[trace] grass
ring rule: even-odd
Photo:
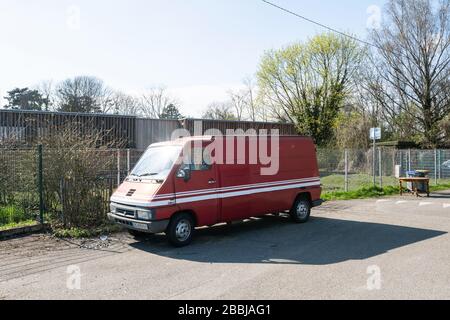
[[[345,183],[345,178],[344,174],[332,174],[332,175],[321,176],[321,184],[322,182],[324,192],[341,191],[344,189]],[[373,183],[373,176],[366,174],[349,174],[348,176],[349,190],[356,190],[365,187],[370,187]],[[383,176],[383,184],[387,186],[390,185],[396,186],[398,184],[398,180],[394,177],[390,176]],[[379,183],[379,177],[377,177],[376,182]]]
[[[6,206],[0,206],[0,227],[2,227],[6,225],[10,225],[17,224],[23,222],[32,220],[32,215],[23,208],[13,205],[10,205]]]
[[[399,192],[399,187],[388,186],[383,188],[377,187],[363,187],[359,189],[347,192],[343,191],[339,191],[325,192],[321,195],[323,200],[347,200],[356,199],[373,198],[391,195],[398,194]]]
[[[15,228],[30,226],[36,225],[37,224],[37,220],[33,220],[29,219],[31,220],[27,220],[19,222],[14,222],[6,224],[1,225],[0,227],[0,231],[2,231]]]
[[[382,188],[378,187],[370,186],[361,187],[347,192],[343,191],[327,191],[326,185],[322,195],[322,199],[330,201],[331,200],[347,200],[358,199],[375,198],[379,197],[395,195],[399,194],[399,186],[389,185]],[[450,182],[445,182],[440,184],[430,186],[430,192],[433,192],[446,190],[450,190]]]

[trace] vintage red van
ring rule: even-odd
[[[127,228],[135,236],[145,233],[166,233],[170,242],[176,246],[183,246],[190,243],[196,227],[212,225],[288,211],[295,222],[302,223],[309,219],[311,208],[321,204],[321,188],[315,146],[311,138],[292,136],[279,136],[275,147],[274,137],[267,144],[267,151],[271,145],[271,156],[278,161],[276,171],[263,174],[263,169],[268,167],[267,161],[255,158],[254,153],[262,149],[257,137],[245,136],[203,136],[178,139],[173,141],[153,144],[147,149],[130,174],[111,197],[111,209],[108,215],[109,219]],[[201,163],[197,164],[193,161],[195,152],[201,150]],[[224,160],[218,162],[216,155],[223,152]],[[234,149],[228,147],[235,143]]]

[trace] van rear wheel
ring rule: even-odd
[[[195,225],[194,220],[190,214],[186,213],[182,213],[177,215],[172,218],[167,229],[166,234],[170,243],[177,247],[181,247],[189,245],[191,243],[195,229]]]
[[[290,212],[291,219],[295,222],[298,223],[304,223],[308,221],[310,216],[311,208],[311,204],[309,200],[301,197],[296,200]]]

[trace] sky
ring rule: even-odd
[[[259,0],[41,0],[37,1],[21,0],[0,0],[0,97],[5,96],[7,91],[17,87],[32,87],[45,80],[57,81],[80,75],[89,75],[101,78],[109,87],[136,95],[154,86],[165,86],[178,101],[182,113],[188,116],[199,117],[210,102],[226,100],[228,90],[239,88],[244,78],[255,75],[261,57],[267,50],[276,49],[297,41],[303,41],[326,30],[271,7]],[[276,4],[342,31],[354,34],[363,39],[367,36],[367,28],[375,26],[382,17],[382,10],[385,0],[271,0]]]

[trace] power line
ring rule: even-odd
[[[352,39],[367,45],[370,46],[374,47],[378,49],[382,49],[376,45],[366,41],[360,39],[354,36],[350,35],[338,30],[321,23],[308,18],[278,5],[266,0],[260,0],[263,2],[269,5],[287,13],[302,19],[306,21],[326,29],[333,32]]]

